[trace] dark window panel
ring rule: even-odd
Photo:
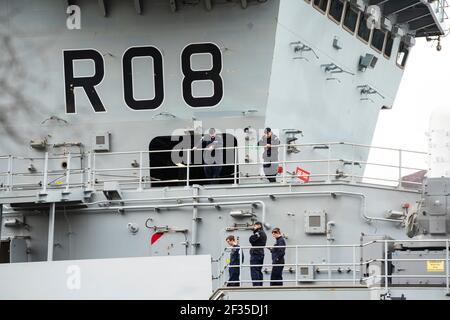
[[[344,7],[344,3],[339,0],[331,0],[331,2],[329,12],[329,16],[333,18],[335,21],[340,22],[342,18],[342,15]]]
[[[328,4],[328,1],[330,0],[314,0],[314,3],[313,3],[315,7],[317,7],[320,11],[325,12],[327,8]]]
[[[348,4],[344,17],[344,21],[343,23],[345,28],[351,32],[354,33],[356,29],[358,18],[358,11],[350,6]]]
[[[383,31],[379,29],[374,29],[371,43],[373,48],[379,51],[380,52],[382,52],[385,38],[386,37],[386,33]]]
[[[394,38],[393,38],[391,33],[389,32],[387,36],[387,38],[384,53],[386,57],[390,58],[391,56],[394,42]]]
[[[371,30],[367,27],[367,17],[365,16],[361,19],[358,30],[358,35],[364,42],[368,42],[370,37]]]

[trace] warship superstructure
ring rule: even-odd
[[[0,37],[4,58],[0,59],[1,79],[0,210],[0,298],[47,298],[228,299],[449,299],[450,168],[446,170],[449,130],[443,121],[431,134],[431,151],[440,148],[439,154],[370,146],[379,114],[395,107],[394,101],[412,49],[419,37],[439,41],[449,27],[445,0],[120,0],[46,0],[32,1],[0,0]],[[251,225],[260,220],[268,231],[279,226],[287,241],[283,287],[268,287],[271,264],[268,250],[263,270],[266,275],[263,287],[252,287],[248,259],[241,264],[240,287],[227,287],[229,250],[224,239],[232,234],[238,237],[244,257],[249,256]],[[279,137],[276,182],[269,183],[264,174],[263,148],[257,144],[267,126]],[[207,164],[204,155],[208,151],[194,146],[213,127],[224,140],[220,164]],[[205,176],[204,166],[221,166],[220,178],[211,179]],[[383,163],[369,163],[369,152],[385,153]],[[376,176],[367,176],[367,169],[376,167]],[[427,167],[415,165],[430,157]]]

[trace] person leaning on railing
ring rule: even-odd
[[[258,141],[258,146],[264,146],[263,159],[263,163],[264,161],[263,167],[264,173],[269,182],[276,182],[276,175],[278,171],[278,146],[280,145],[280,141],[278,137],[272,132],[271,128],[265,128],[263,137]]]
[[[224,151],[220,149],[224,147],[222,136],[218,135],[214,128],[210,128],[207,135],[201,138],[194,146],[193,150],[196,150],[200,148],[206,150],[203,150],[203,159],[206,166],[203,167],[205,176],[207,179],[215,179],[220,178],[222,170],[222,166],[223,160],[222,155]],[[211,184],[212,180],[207,181]]]
[[[285,262],[285,258],[286,244],[284,237],[283,237],[279,228],[274,228],[272,231],[272,235],[276,241],[273,247],[269,249],[272,255],[272,266],[271,279],[270,286],[282,286],[283,284],[282,279],[283,281],[282,274]]]

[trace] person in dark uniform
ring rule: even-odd
[[[253,286],[263,286],[263,281],[262,266],[264,262],[264,248],[250,248],[250,265],[259,265],[250,267],[252,282],[253,280]],[[250,244],[254,247],[266,247],[267,237],[265,233],[261,222],[255,222],[253,226],[253,235],[249,239]]]
[[[285,262],[285,255],[286,247],[285,249],[286,243],[284,237],[282,236],[279,228],[274,228],[272,231],[272,235],[276,241],[274,245],[270,250],[272,255],[272,266],[271,279],[270,286],[282,286],[283,284],[282,279],[283,281],[282,274]]]
[[[264,146],[263,159],[263,163],[264,161],[263,167],[264,173],[269,182],[276,182],[276,175],[278,171],[278,167],[279,167],[278,163],[273,163],[278,161],[278,152],[280,141],[276,135],[272,132],[271,128],[266,128],[264,131],[264,136],[258,141],[258,146]]]
[[[203,152],[203,157],[205,165],[215,165],[213,166],[204,166],[204,173],[206,178],[215,179],[220,178],[222,170],[223,158],[223,150],[219,148],[223,148],[223,140],[221,136],[217,134],[216,130],[213,128],[209,128],[209,134],[201,138],[196,144],[193,149],[195,150],[200,148],[205,149]],[[213,180],[210,180],[209,183],[212,183]]]
[[[230,247],[232,247],[231,251],[230,252],[229,275],[229,281],[227,284],[228,287],[231,287],[240,286],[240,267],[239,269],[240,263],[240,247],[237,243],[237,242],[236,238],[232,235],[231,235],[226,238],[226,241]],[[243,260],[243,255],[242,258]]]

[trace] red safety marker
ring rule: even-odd
[[[298,179],[304,181],[302,182],[308,183],[310,180],[310,175],[311,173],[299,167],[297,167],[295,172],[297,176]]]
[[[151,236],[151,242],[150,240],[151,245],[152,245],[158,241],[163,235],[165,233],[159,232],[155,233]]]

